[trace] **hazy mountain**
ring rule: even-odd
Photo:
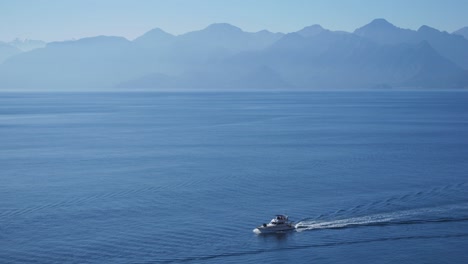
[[[14,55],[21,53],[21,52],[22,51],[15,47],[3,42],[0,42],[0,64],[8,58]]]
[[[468,72],[459,65],[466,65],[466,40],[460,36],[443,32],[424,26],[417,31],[398,28],[382,19],[378,19],[352,33],[330,31],[317,24],[289,34],[273,33],[266,30],[252,33],[228,24],[213,24],[204,29],[176,36],[157,28],[149,31],[133,41],[118,37],[101,36],[71,41],[49,43],[45,47],[21,53],[17,48],[4,63],[0,64],[0,89],[97,90],[109,89],[205,90],[320,89],[347,89],[403,87],[440,88],[468,88]],[[15,48],[7,45],[10,50]]]
[[[468,40],[468,27],[464,27],[452,33],[453,34],[460,35],[464,37],[464,38]]]
[[[317,35],[325,30],[322,26],[318,25],[314,25],[306,27],[301,30],[297,31],[296,33],[303,37],[311,37]]]
[[[296,33],[288,34],[268,48],[260,51],[254,51],[244,52],[201,68],[196,71],[168,79],[158,74],[149,75],[142,78],[126,82],[124,87],[129,88],[133,87],[163,89],[168,86],[172,87],[194,89],[247,89],[316,89],[327,89],[403,87],[449,88],[468,87],[468,76],[465,71],[455,64],[437,53],[426,41],[416,44],[381,45],[374,42],[352,34],[324,30],[315,36],[304,37]]]
[[[195,70],[223,59],[239,52],[251,50],[257,50],[265,48],[285,35],[281,33],[272,33],[266,30],[253,33],[245,32],[238,28],[229,24],[220,23],[211,25],[204,29],[176,36],[167,33],[157,28],[150,31],[133,41],[133,49],[132,54],[133,58],[139,58],[139,67],[149,71],[141,71],[149,73],[156,72],[168,75],[178,75],[184,72]]]
[[[247,33],[249,34],[251,39],[250,42],[252,42],[251,47],[249,48],[258,50],[263,49],[269,46],[283,37],[286,34],[280,33],[273,33],[267,30],[262,30],[262,31],[251,33]]]
[[[134,90],[146,89],[144,90],[219,90],[261,90],[284,89],[292,88],[292,86],[288,83],[274,70],[267,66],[261,66],[242,71],[231,71],[232,67],[226,64],[221,68],[214,67],[209,70],[195,71],[185,73],[179,76],[170,76],[158,73],[149,74],[139,78],[123,82],[115,87],[119,89]]]
[[[468,82],[462,85],[459,83],[467,76],[465,71],[452,62],[441,56],[426,42],[415,44],[381,45],[355,35],[336,32],[325,31],[315,36],[307,38],[294,34],[289,34],[265,51],[249,58],[240,58],[243,65],[267,64],[279,73],[289,83],[295,87],[304,89],[315,88],[341,88],[404,87],[408,86],[419,87],[444,87],[441,82],[435,83],[434,78],[441,78],[450,87],[457,87],[466,86]],[[453,80],[445,77],[450,75]]]
[[[39,40],[24,39],[20,39],[16,38],[16,39],[8,43],[11,45],[15,47],[24,52],[30,51],[38,48],[42,48],[46,46],[46,42]]]
[[[15,39],[15,40],[8,43],[2,42],[0,42],[0,64],[4,62],[7,59],[11,57],[20,53],[28,51],[45,46],[45,42],[34,40],[25,40]]]
[[[177,36],[172,46],[164,53],[173,61],[178,61],[184,63],[186,70],[197,69],[202,65],[208,63],[212,63],[240,52],[254,50],[260,50],[270,45],[282,37],[283,34],[276,34],[265,30],[255,33],[245,32],[239,28],[225,23],[217,23],[209,26],[204,29],[187,33]]]
[[[381,44],[392,44],[410,43],[415,44],[426,41],[438,52],[443,56],[453,61],[463,68],[468,70],[468,40],[460,36],[451,34],[426,26],[421,26],[417,31],[406,29],[402,29],[395,26],[383,19],[376,19],[367,25],[355,30],[354,34],[371,40]]]
[[[191,32],[178,36],[178,43],[182,43],[186,46],[189,46],[201,48],[202,47],[214,50],[224,50],[228,52],[233,53],[248,50],[262,49],[266,47],[281,38],[283,34],[276,34],[265,30],[254,33],[245,32],[239,28],[225,23],[216,23],[218,24],[213,24],[202,30]]]
[[[112,37],[100,36],[98,37],[86,38],[75,41],[55,42],[47,44],[45,48],[37,49],[24,53],[19,54],[11,58],[0,66],[0,84],[2,88],[11,89],[52,89],[56,90],[79,89],[90,89],[111,87],[130,74],[132,70],[132,62],[129,58],[126,51],[130,44],[129,40],[119,37]]]
[[[423,26],[418,29],[418,34],[421,40],[425,40],[438,52],[443,56],[451,60],[461,66],[468,71],[468,40],[460,36],[447,33],[448,32],[442,32],[436,29],[427,26]]]
[[[354,33],[359,36],[370,39],[380,44],[391,44],[410,43],[419,42],[414,30],[407,29],[403,29],[395,26],[384,19],[375,19],[370,23],[362,27],[355,30]]]
[[[156,49],[166,48],[171,45],[172,45],[176,38],[175,36],[166,32],[161,29],[157,28],[156,28],[147,32],[143,35],[137,38],[133,41],[137,46],[144,48],[158,50]]]
[[[458,88],[463,87],[468,88],[468,72],[444,57],[443,57],[436,52],[428,42],[423,42],[415,47],[415,51],[407,55],[410,56],[414,56],[412,62],[407,62],[406,64],[409,68],[408,70],[413,69],[415,74],[403,82],[402,84],[408,87],[431,88]]]

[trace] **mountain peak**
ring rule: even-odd
[[[275,34],[269,31],[264,29],[264,30],[259,31],[254,33],[255,34],[264,34],[262,35],[271,34]]]
[[[439,33],[440,31],[434,28],[430,27],[426,25],[421,26],[418,30],[418,32],[423,33]]]
[[[146,33],[144,34],[158,34],[167,35],[174,36],[171,34],[166,32],[160,28],[154,28],[152,29]]]
[[[302,30],[298,31],[296,32],[303,37],[311,37],[317,35],[325,30],[321,25],[315,24],[315,25],[304,27]]]
[[[387,19],[381,18],[376,18],[378,19],[374,19],[370,24],[372,25],[385,26],[389,27],[387,26],[393,26],[391,27],[395,26],[386,20]]]
[[[396,26],[390,23],[384,19],[374,19],[373,21],[366,25],[362,27],[355,30],[354,34],[371,40],[377,43],[382,44],[397,44],[403,42],[414,42],[413,40],[415,37],[415,31],[408,29],[403,29]]]
[[[370,31],[374,31],[391,30],[398,29],[397,27],[390,23],[386,20],[382,18],[377,18],[379,19],[375,19],[368,24],[362,27],[355,30],[355,33],[359,34],[364,33]]]
[[[235,32],[242,32],[242,29],[227,23],[214,23],[205,28],[204,30],[215,32],[224,32],[228,31]]]
[[[152,29],[141,36],[135,39],[134,42],[143,42],[141,41],[148,42],[146,41],[153,42],[160,42],[169,40],[175,37],[174,35],[170,34],[159,28],[156,28]]]

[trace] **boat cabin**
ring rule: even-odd
[[[275,225],[281,224],[285,224],[288,220],[288,216],[282,215],[276,215],[275,218],[273,218],[270,222],[270,224]]]

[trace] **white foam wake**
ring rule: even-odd
[[[393,220],[392,216],[384,215],[375,215],[371,216],[366,216],[350,218],[337,220],[327,221],[323,221],[305,220],[300,222],[296,224],[297,231],[300,231],[316,229],[325,229],[342,228],[352,226],[363,225],[367,225],[381,223],[387,223]]]
[[[466,211],[462,214],[467,216],[468,204],[462,204],[438,207],[425,208],[406,210],[384,213],[362,216],[333,220],[302,220],[295,225],[298,232],[309,230],[346,228],[347,227],[380,225],[393,224],[400,224],[420,222],[432,222],[440,220],[445,220],[449,217],[455,215],[450,212],[455,212],[459,213],[462,211]]]

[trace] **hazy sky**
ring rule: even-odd
[[[292,32],[313,24],[320,24],[327,29],[351,31],[370,22],[373,18],[384,18],[398,27],[416,29],[422,25],[426,25],[451,32],[468,25],[468,0],[300,0],[135,0],[0,0],[0,40],[9,41],[17,37],[52,41],[100,35],[113,35],[122,36],[132,39],[157,26],[170,33],[179,34],[203,28],[212,23],[219,22],[226,22],[240,27],[246,31],[257,31],[265,29],[275,32]]]

